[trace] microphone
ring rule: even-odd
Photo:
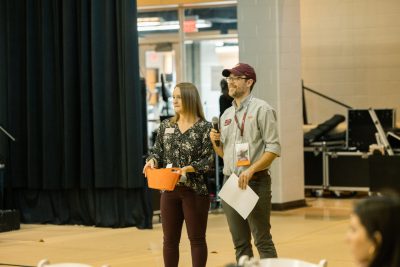
[[[218,133],[219,131],[219,119],[217,117],[213,117],[212,120],[213,129],[215,129]],[[215,143],[219,148],[220,145],[220,141],[218,140],[216,140]]]

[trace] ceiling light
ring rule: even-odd
[[[150,18],[138,18],[137,25],[138,31],[156,31],[175,30],[179,30],[180,28],[179,21],[163,21],[156,17],[154,18],[148,17]],[[209,28],[213,25],[212,24],[211,22],[203,19],[200,19],[196,20],[196,27],[197,29],[204,28]]]

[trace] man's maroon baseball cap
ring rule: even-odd
[[[222,75],[225,77],[229,77],[231,73],[235,75],[236,76],[245,76],[246,78],[254,80],[255,83],[256,81],[256,74],[253,67],[245,63],[237,63],[233,68],[229,69],[225,69],[222,71]]]

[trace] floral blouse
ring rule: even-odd
[[[176,167],[180,168],[191,165],[196,171],[186,173],[187,178],[185,182],[179,182],[178,185],[183,185],[192,188],[197,194],[206,195],[208,194],[206,183],[206,172],[210,170],[213,166],[214,154],[211,141],[209,135],[212,125],[211,123],[201,119],[195,123],[193,126],[183,133],[182,134],[177,124],[170,121],[169,119],[162,121],[158,130],[156,140],[154,145],[147,160],[154,158],[157,162],[157,168],[165,168],[168,164],[172,164],[172,167]]]

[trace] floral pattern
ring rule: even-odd
[[[168,164],[172,164],[172,167],[176,167],[180,168],[191,165],[195,170],[195,172],[187,173],[187,178],[185,182],[179,182],[178,185],[183,185],[192,188],[197,194],[206,195],[208,194],[206,183],[206,174],[213,167],[214,155],[211,141],[209,137],[209,133],[212,127],[212,123],[202,120],[197,121],[193,126],[183,133],[179,129],[178,125],[169,119],[162,121],[157,132],[157,135],[155,143],[147,160],[154,158],[157,162],[157,168],[165,168]]]

